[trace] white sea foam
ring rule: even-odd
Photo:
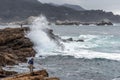
[[[120,57],[119,50],[115,48],[119,48],[120,42],[120,40],[118,40],[119,38],[117,37],[116,39],[116,36],[110,35],[105,36],[107,35],[82,35],[77,38],[79,39],[83,39],[86,41],[84,42],[74,42],[66,43],[64,44],[66,49],[64,50],[67,50],[62,53],[66,53],[63,55],[71,55],[77,58],[87,58],[91,59],[96,58],[102,58],[114,60],[120,60]],[[100,47],[103,51],[101,52],[99,51]],[[105,52],[104,50],[108,50],[109,52]],[[98,50],[96,51],[92,50],[95,49],[94,48]],[[112,53],[109,53],[110,51]],[[119,53],[116,53],[117,52]]]
[[[85,58],[90,59],[97,58],[101,58],[115,60],[120,60],[120,54],[118,53],[114,53],[100,52],[95,51],[91,50],[88,50],[88,48],[96,47],[100,45],[96,45],[91,43],[86,42],[88,43],[84,42],[78,42],[80,43],[76,42],[71,42],[69,43],[64,43],[65,49],[64,51],[61,51],[61,55],[67,55],[74,56],[76,58]]]
[[[120,60],[120,54],[115,53],[109,54],[111,53],[106,53],[98,52],[87,50],[81,50],[79,51],[67,51],[63,52],[66,53],[63,55],[70,55],[75,57],[76,58],[85,58],[90,59],[97,58],[101,58],[115,60]]]
[[[55,43],[53,42],[55,41],[51,41],[46,32],[43,31],[43,29],[45,29],[49,28],[48,23],[45,17],[41,16],[37,18],[33,21],[33,23],[30,27],[31,30],[27,35],[31,40],[34,44],[34,49],[36,50],[37,54],[36,56],[38,57],[40,55],[46,56],[55,55],[70,55],[75,57],[76,58],[86,58],[90,59],[97,58],[102,58],[114,60],[120,60],[120,55],[119,53],[111,52],[113,53],[105,52],[100,52],[99,49],[100,48],[104,50],[108,50],[109,50],[109,46],[110,48],[113,47],[114,49],[113,45],[118,44],[120,44],[120,41],[114,42],[116,41],[111,39],[115,37],[112,35],[107,35],[109,36],[103,35],[105,36],[101,35],[80,35],[79,37],[75,38],[77,37],[72,38],[76,40],[79,39],[83,39],[86,41],[84,42],[74,42],[76,41],[70,42],[60,42],[64,44],[64,50],[58,49]],[[94,48],[99,50],[97,51],[92,50],[95,49]],[[64,38],[68,38],[67,36],[65,37],[61,37]],[[111,40],[113,41],[110,41]],[[108,46],[108,49],[107,48]]]
[[[34,44],[34,49],[36,50],[37,54],[37,56],[42,55],[44,51],[48,50],[46,51],[52,51],[56,46],[56,44],[52,41],[51,41],[46,32],[42,31],[45,29],[48,29],[49,28],[48,23],[45,17],[41,16],[39,17],[38,17],[35,19],[30,27],[30,31],[27,35],[27,37],[31,38],[30,39]]]

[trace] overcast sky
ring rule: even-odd
[[[107,11],[111,11],[115,13],[116,14],[120,14],[120,0],[38,0],[45,3],[51,3],[62,4],[66,3],[79,5],[84,8],[87,9],[101,9]]]

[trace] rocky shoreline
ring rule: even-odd
[[[25,62],[28,60],[25,58],[29,57],[34,56],[36,52],[34,50],[32,47],[33,47],[33,43],[26,37],[25,36],[25,32],[26,32],[30,29],[25,27],[23,28],[10,28],[0,29],[0,46],[1,44],[0,49],[0,62],[1,60],[0,67],[0,76],[1,78],[16,74],[18,72],[13,72],[2,70],[2,66],[3,67],[7,65],[13,65],[17,64],[21,62]]]
[[[49,75],[47,71],[45,70],[41,70],[39,71],[35,71],[31,76],[31,73],[26,73],[15,75],[15,76],[2,79],[3,80],[61,80],[59,78],[55,77],[49,77]]]
[[[33,47],[33,43],[26,37],[25,36],[25,32],[29,30],[29,28],[4,28],[6,29],[1,29],[0,32],[0,46],[1,44],[0,49],[0,58],[1,62],[0,64],[1,66],[10,65],[14,65],[19,63],[20,62],[26,62],[27,58],[26,60],[26,57],[30,57],[35,55],[35,52],[33,48],[31,47]]]
[[[0,62],[1,60],[0,67],[0,78],[2,78],[4,80],[19,80],[17,79],[22,80],[60,80],[55,78],[54,79],[52,78],[49,79],[49,78],[44,79],[44,77],[49,77],[48,76],[44,76],[44,74],[47,73],[45,74],[48,74],[46,70],[42,70],[40,71],[34,72],[35,74],[34,76],[30,76],[30,74],[28,73],[24,74],[26,73],[18,75],[16,76],[17,72],[11,71],[6,71],[1,68],[7,65],[15,65],[22,62],[27,62],[27,57],[31,57],[35,56],[36,53],[34,49],[33,50],[33,45],[34,45],[30,40],[30,39],[25,36],[25,33],[30,30],[29,29],[28,27],[22,27],[20,28],[10,28],[0,29],[0,46],[1,44],[0,49]],[[15,77],[17,78],[5,78],[8,77],[11,76]],[[21,77],[20,76],[20,75],[25,75]],[[42,73],[40,72],[46,72],[45,73]],[[25,78],[29,77],[28,78],[28,79]],[[43,75],[42,77],[40,76]],[[19,78],[17,77],[18,76],[19,76]]]
[[[113,25],[113,23],[109,21],[104,21],[104,20],[100,22],[86,22],[74,21],[59,21],[59,20],[54,23],[57,25],[91,25],[102,26],[109,25]]]

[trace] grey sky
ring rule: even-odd
[[[120,14],[120,0],[39,0],[39,1],[47,3],[51,3],[52,1],[52,3],[61,4],[67,3],[71,4],[75,4],[79,5],[84,8],[87,9],[102,9],[106,11],[111,11],[115,13],[116,14]]]

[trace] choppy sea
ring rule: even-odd
[[[35,69],[33,70],[45,69],[49,72],[50,76],[54,76],[58,77],[62,80],[120,80],[120,24],[115,24],[112,26],[102,26],[88,25],[84,26],[80,25],[66,25],[68,26],[60,25],[56,25],[52,24],[54,25],[47,25],[47,29],[48,27],[52,29],[53,29],[53,33],[60,36],[60,37],[64,39],[73,38],[73,40],[77,40],[81,39],[85,41],[83,42],[78,42],[74,41],[68,42],[62,42],[62,44],[64,44],[65,49],[63,50],[59,50],[59,48],[56,49],[53,44],[54,44],[54,42],[49,40],[45,33],[41,32],[41,30],[37,29],[36,29],[27,35],[30,39],[33,38],[31,41],[33,41],[35,45],[34,48],[35,48],[37,52],[35,60]],[[28,71],[27,64],[25,63],[20,63],[19,65],[11,66],[7,66],[3,69],[18,71],[19,73],[26,72]],[[46,23],[45,22],[44,18],[42,22],[38,20],[37,23],[33,24],[32,27],[37,26],[42,26],[46,27]]]

